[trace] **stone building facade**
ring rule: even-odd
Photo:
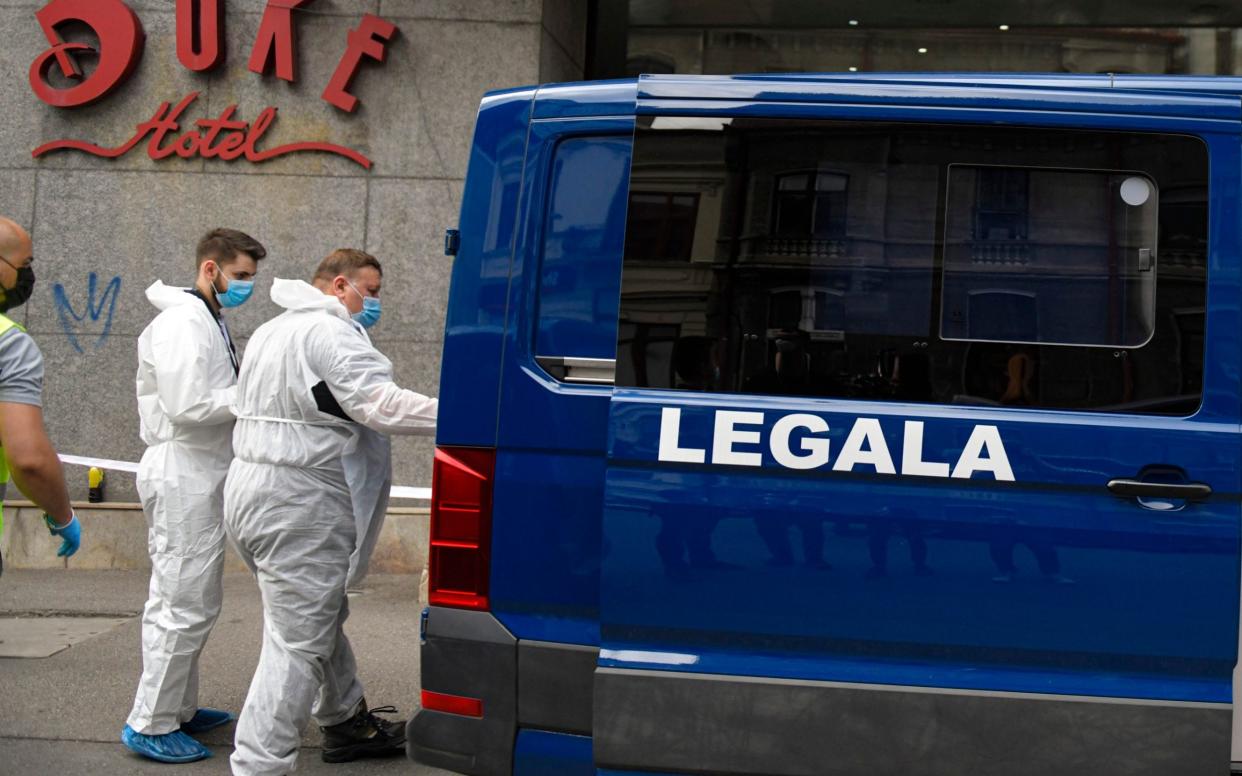
[[[142,452],[134,392],[137,336],[156,313],[143,292],[156,279],[185,286],[194,277],[194,242],[211,226],[237,227],[258,237],[270,249],[253,300],[228,316],[241,346],[258,325],[280,312],[267,293],[273,277],[307,278],[319,260],[335,247],[358,247],[376,255],[385,264],[384,317],[372,334],[379,348],[393,360],[399,383],[432,395],[438,394],[441,342],[451,260],[443,255],[443,230],[456,224],[476,109],[485,90],[583,77],[587,4],[579,0],[316,0],[295,11],[297,80],[291,83],[247,69],[267,0],[225,0],[226,59],[210,73],[191,72],[177,60],[175,0],[126,0],[145,29],[145,49],[136,71],[114,92],[91,106],[59,110],[39,101],[27,72],[49,43],[35,15],[45,0],[5,0],[0,9],[0,212],[27,226],[34,237],[38,282],[33,299],[17,312],[46,356],[45,412],[52,438],[62,454],[137,462]],[[145,142],[119,159],[104,159],[68,150],[32,159],[32,150],[49,141],[72,138],[110,147],[124,144],[165,100],[175,104],[195,91],[201,94],[183,116],[182,128],[237,104],[236,118],[250,122],[269,105],[280,111],[262,145],[315,141],[353,148],[374,161],[369,171],[341,156],[298,153],[266,162],[148,158]],[[399,27],[383,63],[365,61],[351,87],[361,106],[347,114],[320,98],[347,47],[347,37],[366,14],[375,14]],[[397,442],[395,482],[415,487],[430,484],[431,442],[405,439]],[[132,476],[111,472],[108,501],[136,501]],[[83,467],[67,466],[73,497],[85,499],[88,481]]]

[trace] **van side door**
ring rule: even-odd
[[[1174,116],[1180,103],[1153,95],[1150,119],[1107,103],[1034,111],[1028,98],[992,94],[969,111],[911,97],[896,107],[858,106],[853,94],[764,103],[654,100],[642,105],[634,142],[604,500],[600,667],[595,680],[595,754],[599,767],[637,770],[799,774],[918,773],[1219,774],[1228,762],[1232,674],[1238,650],[1239,534],[1239,151],[1237,119]]]
[[[591,728],[591,691],[599,641],[598,607],[604,465],[617,314],[619,276],[633,126],[632,117],[535,118],[528,141],[501,370],[492,533],[491,611],[518,641],[517,726],[589,735]]]

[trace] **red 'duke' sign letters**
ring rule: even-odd
[[[32,90],[44,102],[56,108],[75,108],[95,103],[115,91],[132,75],[142,57],[146,37],[140,20],[123,0],[52,0],[35,14],[51,46],[31,64],[29,77]],[[106,158],[120,158],[149,137],[147,153],[154,160],[170,157],[234,160],[243,159],[256,163],[298,152],[318,152],[339,155],[369,169],[372,161],[357,151],[327,143],[295,143],[261,151],[259,142],[275,121],[278,109],[268,105],[251,124],[234,118],[238,106],[228,106],[217,119],[197,119],[194,129],[181,134],[180,116],[200,95],[194,91],[174,107],[168,102],[162,103],[151,119],[138,125],[136,134],[123,144],[111,149],[75,139],[47,142],[32,153],[37,158],[54,151],[75,150]],[[225,56],[224,0],[176,0],[177,56],[182,65],[193,72],[207,72],[223,63]],[[350,93],[350,85],[366,58],[382,63],[386,58],[386,46],[399,32],[393,23],[367,13],[356,28],[348,33],[344,53],[321,98],[344,112],[354,113],[360,101]],[[274,68],[277,77],[290,82],[296,81],[296,27],[293,13],[314,0],[268,0],[248,66],[250,70],[263,76]],[[72,21],[87,25],[99,40],[98,50],[86,44],[63,41],[57,29]],[[80,53],[98,58],[93,72],[86,76],[74,56]],[[54,86],[48,78],[55,66],[69,85]]]

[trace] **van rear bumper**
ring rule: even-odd
[[[479,776],[510,773],[516,726],[517,639],[490,613],[430,606],[427,613],[421,652],[421,675],[423,690],[482,700],[482,717],[471,717],[424,709],[420,710],[407,724],[407,752],[410,758],[428,765]]]
[[[959,776],[966,773],[1003,773],[1009,776],[1097,776],[1101,774],[1147,776],[1222,774],[1230,760],[1231,709],[1228,704],[1190,703],[953,690],[721,676],[676,672],[599,668],[595,674],[594,748],[596,767],[617,770],[806,776],[915,773],[931,776]]]
[[[422,709],[407,723],[407,754],[417,762],[475,776],[508,776],[512,773],[514,746],[518,727],[590,736],[592,724],[592,683],[598,655],[597,647],[519,640],[490,613],[429,606],[421,651],[421,677],[423,690],[481,700],[483,717],[472,717]]]

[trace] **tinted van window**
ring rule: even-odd
[[[1199,405],[1207,254],[1207,153],[1196,138],[1145,133],[758,119],[698,119],[642,118],[635,134],[620,311],[617,376],[619,386],[1190,415]]]
[[[538,309],[535,322],[536,354],[540,356],[612,359],[615,353],[617,306],[615,280],[622,249],[630,143],[629,136],[590,136],[565,139],[557,147],[551,173],[549,202],[539,276]]]

